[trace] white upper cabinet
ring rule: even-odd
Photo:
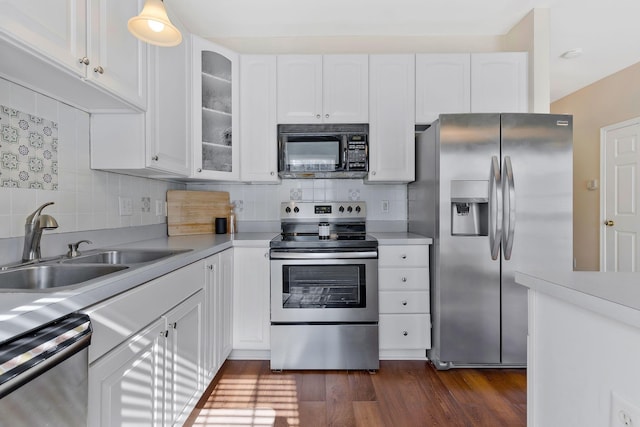
[[[5,0],[0,2],[0,31],[20,40],[25,45],[56,62],[79,76],[85,76],[87,66],[81,62],[86,55],[86,27],[87,5],[85,1],[77,0],[47,0],[39,1]]]
[[[528,69],[526,52],[502,52],[498,53],[471,53],[471,112],[481,113],[524,112],[528,112]]]
[[[368,123],[368,54],[360,55],[281,55],[277,57],[277,101],[278,123]]]
[[[140,12],[144,1],[96,0],[85,1],[75,0],[0,0],[0,56],[5,59],[0,63],[0,72],[13,81],[74,106],[91,111],[100,111],[131,108],[142,110],[146,108],[146,78],[147,46],[127,32],[127,20]]]
[[[369,136],[370,160],[370,168],[368,180],[372,182],[409,182],[415,180],[415,55],[409,54],[398,54],[394,55],[370,55],[370,131]]]
[[[147,45],[133,36],[128,30],[127,25],[128,19],[139,14],[144,2],[140,0],[132,1],[112,0],[90,0],[89,5],[89,15],[87,56],[90,62],[87,66],[87,80],[101,87],[113,92],[127,101],[143,109],[146,107],[146,85]]]
[[[429,124],[436,120],[441,113],[465,113],[470,112],[471,96],[471,61],[469,54],[416,54],[416,124]]]
[[[249,182],[279,182],[277,171],[277,132],[276,109],[276,55],[242,55],[240,59],[240,163],[241,180]]]
[[[240,109],[239,104],[239,59],[238,54],[230,50],[192,35],[192,119],[193,141],[193,170],[192,177],[201,179],[224,180],[240,180],[238,142]]]
[[[369,89],[368,55],[323,55],[323,121],[329,123],[367,123],[369,119],[368,93]]]
[[[156,178],[187,177],[191,172],[191,147],[190,142],[191,128],[189,104],[190,98],[190,42],[187,37],[179,46],[169,48],[149,47],[148,102],[149,107],[145,113],[120,114],[114,113],[91,114],[91,168],[109,170],[135,175]]]

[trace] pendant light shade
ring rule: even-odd
[[[180,32],[170,21],[164,6],[162,0],[146,0],[143,9],[139,15],[131,18],[128,22],[128,29],[134,36],[143,41],[155,45],[168,47],[179,45],[182,40],[182,36]]]

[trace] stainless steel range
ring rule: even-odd
[[[286,202],[281,205],[282,234],[271,241],[271,369],[358,369],[375,370],[379,369],[378,330],[378,306],[377,241],[366,234],[366,204],[362,202]]]

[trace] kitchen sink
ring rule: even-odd
[[[62,260],[63,264],[109,264],[114,265],[137,264],[155,261],[178,254],[190,251],[191,250],[158,250],[136,249],[115,249],[111,250],[102,250],[89,254],[81,255],[74,258]]]
[[[75,265],[53,264],[38,264],[17,268],[0,272],[0,291],[50,290],[56,288],[77,284],[106,275],[120,271],[128,268],[128,266],[120,265]]]

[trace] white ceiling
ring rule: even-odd
[[[640,61],[640,0],[523,0],[253,0],[164,0],[191,33],[208,38],[351,36],[493,36],[505,34],[534,8],[550,8],[550,69],[551,101],[556,100],[604,77]],[[559,58],[562,53],[573,48],[581,48],[583,53],[580,57],[569,60]]]

